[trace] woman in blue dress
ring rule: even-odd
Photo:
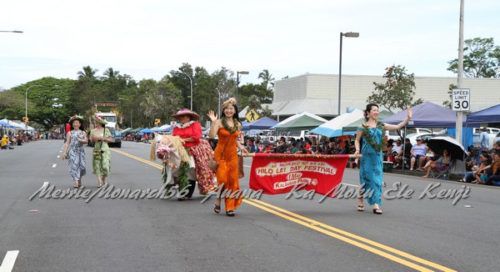
[[[361,150],[362,156],[360,160],[360,184],[361,186],[357,209],[359,211],[364,211],[364,196],[366,196],[368,204],[373,206],[373,213],[378,214],[382,214],[381,204],[383,177],[383,156],[382,149],[385,144],[383,138],[386,130],[397,130],[402,128],[408,123],[412,116],[412,111],[410,107],[407,111],[407,115],[406,119],[397,125],[386,124],[378,121],[379,111],[379,105],[371,103],[367,105],[364,113],[365,119],[365,123],[357,130],[355,144],[355,155],[359,155]],[[361,146],[361,138],[363,143]]]
[[[78,188],[81,186],[81,181],[82,177],[86,174],[86,170],[85,153],[84,146],[88,141],[86,134],[83,127],[83,117],[76,115],[70,118],[69,123],[71,126],[71,130],[67,133],[64,148],[62,159],[68,159],[69,171],[70,175],[73,179],[74,183],[73,187]]]

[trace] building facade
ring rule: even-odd
[[[273,115],[280,117],[292,115],[305,111],[326,117],[332,117],[338,115],[338,75],[322,74],[306,74],[286,79],[275,81],[274,99],[270,107],[273,111]],[[348,75],[342,75],[341,108],[341,113],[346,112],[347,107],[363,109],[367,103],[367,99],[374,90],[373,82],[382,83],[386,81],[382,76]],[[500,79],[463,79],[463,88],[469,88],[471,92],[470,100],[471,104],[471,111],[477,111],[500,103]],[[429,101],[441,105],[444,101],[451,100],[448,94],[449,84],[456,84],[458,78],[448,77],[415,77],[415,99],[421,98],[425,101]]]

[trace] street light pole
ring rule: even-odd
[[[22,31],[16,30],[10,31],[0,30],[0,33],[12,33],[21,34],[24,32]]]
[[[342,67],[342,47],[343,37],[346,36],[344,37],[358,38],[359,36],[359,32],[345,32],[347,33],[340,32],[340,40],[339,59],[339,66],[338,85],[338,115],[342,114],[341,113],[341,85]]]
[[[464,36],[463,32],[464,26],[464,0],[460,0],[460,5],[459,30],[459,39],[458,70],[457,87],[458,89],[462,88],[463,75],[464,41]],[[458,143],[462,144],[462,129],[463,115],[464,115],[463,111],[459,111],[455,114],[457,115],[455,127],[456,127],[456,139]]]
[[[31,85],[33,86],[29,86],[25,91],[25,119],[26,121],[28,117],[28,102],[27,95],[29,90],[33,87],[39,87],[42,85]],[[27,123],[25,120],[25,127],[27,128]]]
[[[179,71],[188,77],[190,81],[190,109],[192,112],[193,108],[193,81],[191,77],[186,73],[182,71]]]
[[[238,102],[239,102],[237,97],[239,93],[239,89],[238,91],[239,85],[239,76],[242,75],[247,75],[250,73],[247,71],[237,71],[236,88],[236,90],[235,95]]]

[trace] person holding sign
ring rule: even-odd
[[[358,199],[357,211],[364,211],[364,203],[363,196],[365,193],[369,195],[368,204],[373,206],[373,213],[378,214],[382,214],[381,203],[383,180],[383,156],[382,149],[385,145],[383,138],[386,130],[396,130],[400,129],[406,125],[412,117],[412,110],[408,107],[406,119],[397,125],[386,124],[378,121],[379,113],[379,105],[371,103],[366,106],[364,113],[365,121],[356,133],[355,148],[355,155],[363,154],[360,160],[360,196]],[[363,139],[363,145],[359,142]]]
[[[222,104],[222,115],[220,119],[217,119],[217,115],[211,110],[207,115],[211,121],[211,126],[209,134],[209,138],[214,138],[216,134],[218,137],[218,143],[215,152],[215,160],[218,165],[216,175],[219,186],[219,190],[224,194],[226,215],[231,217],[235,215],[235,210],[242,204],[242,199],[239,184],[239,169],[237,149],[240,148],[246,155],[248,152],[242,144],[242,140],[241,133],[242,125],[237,117],[238,111],[235,98],[230,98]],[[221,207],[221,198],[217,197],[214,209],[214,213],[220,213]]]

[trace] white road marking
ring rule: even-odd
[[[11,272],[14,266],[16,260],[19,253],[19,250],[14,250],[12,251],[8,251],[4,258],[2,263],[0,267],[0,272]]]
[[[55,162],[52,166],[52,168],[56,168],[57,166],[57,164]]]

